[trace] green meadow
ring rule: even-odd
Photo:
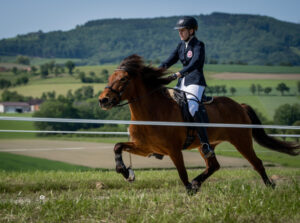
[[[72,94],[76,90],[84,86],[93,86],[94,90],[95,93],[101,90],[103,90],[106,84],[94,84],[74,83],[69,83],[64,81],[64,79],[59,79],[57,84],[52,82],[54,81],[52,80],[49,81],[53,83],[49,83],[45,81],[39,84],[35,84],[22,86],[13,88],[10,88],[10,91],[16,91],[20,94],[26,96],[41,97],[44,92],[50,92],[55,91],[57,96],[60,95],[66,95],[69,90],[72,90]],[[2,93],[1,90],[0,93]]]
[[[291,104],[300,103],[300,96],[250,96],[235,96],[231,98],[233,99],[240,103],[244,103],[248,104],[260,112],[269,120],[273,120],[274,115],[277,108],[282,105],[285,104]]]
[[[0,222],[147,222],[232,222],[273,222],[284,222],[295,223],[300,221],[300,214],[299,210],[300,202],[300,173],[299,169],[285,168],[267,168],[267,172],[275,181],[278,186],[274,189],[266,188],[259,176],[254,170],[246,168],[240,169],[223,169],[217,172],[202,185],[200,192],[193,196],[188,196],[180,181],[176,170],[153,170],[149,171],[141,170],[136,171],[136,181],[132,183],[127,182],[118,174],[113,171],[97,171],[93,170],[87,171],[45,171],[41,170],[21,172],[17,171],[10,172],[6,171],[0,171]],[[195,177],[203,170],[199,169],[187,170],[190,178]]]
[[[35,128],[33,122],[23,121],[5,121],[1,120],[0,123],[0,129],[3,130],[35,130]],[[24,139],[31,139],[36,137],[36,134],[34,133],[14,133],[4,132],[0,132],[0,139],[13,139],[17,138]],[[0,118],[2,116],[24,117],[30,117],[33,115],[29,113],[26,114],[0,114]]]
[[[84,171],[91,170],[91,168],[75,165],[69,164],[62,162],[49,160],[45,159],[37,158],[26,156],[14,154],[4,152],[0,152],[0,171],[14,172],[16,171],[20,172],[35,171],[39,170],[40,171],[57,171],[61,170],[66,171]]]
[[[256,155],[264,162],[262,163],[267,163],[272,166],[275,165],[290,167],[300,168],[300,156],[291,156],[287,154],[276,152],[261,146],[256,143],[254,143],[254,148]],[[216,155],[226,156],[231,157],[244,158],[232,145],[226,142],[225,142],[220,144],[220,145],[216,147]]]
[[[262,73],[287,74],[291,74],[293,73],[300,74],[300,66],[273,66],[253,65],[246,65],[226,64],[207,64],[204,69],[205,71],[209,71],[218,73],[227,72],[251,73]]]
[[[209,64],[205,66],[205,73],[207,80],[209,86],[220,85],[225,85],[228,91],[227,96],[230,96],[229,88],[234,86],[237,90],[236,95],[241,96],[247,96],[252,94],[249,90],[251,84],[259,84],[263,87],[272,87],[273,89],[270,95],[281,95],[275,88],[279,83],[283,82],[290,88],[289,95],[295,95],[297,92],[297,81],[293,80],[221,80],[213,79],[210,75],[221,72],[237,72],[268,73],[296,73],[300,74],[300,67],[266,66],[242,65],[211,65]],[[93,84],[85,83],[81,83],[78,77],[78,72],[85,72],[87,76],[92,70],[97,76],[101,76],[101,72],[105,69],[111,74],[118,65],[110,64],[112,65],[90,66],[82,66],[76,67],[73,76],[65,74],[56,77],[52,74],[47,77],[48,78],[43,79],[38,76],[31,76],[28,74],[30,80],[28,84],[26,85],[9,88],[9,90],[17,92],[26,96],[40,97],[43,92],[52,91],[56,91],[57,95],[61,94],[66,95],[69,89],[70,90],[74,91],[80,87],[90,85],[94,87],[94,92],[97,92],[103,89],[106,83],[91,83]],[[0,72],[0,78],[4,78],[9,80],[13,80],[18,77],[9,72]],[[179,65],[176,65],[169,71],[172,73],[181,68]],[[4,91],[0,90],[0,94]]]

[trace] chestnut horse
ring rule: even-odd
[[[144,65],[142,58],[137,55],[132,55],[124,59],[119,66],[109,78],[108,86],[104,90],[99,97],[99,103],[102,109],[109,109],[120,104],[121,101],[127,100],[128,102],[131,114],[131,120],[138,121],[159,121],[184,122],[179,105],[172,99],[165,85],[172,81],[165,77],[166,74],[164,70]],[[129,129],[131,138],[129,142],[121,142],[116,144],[114,149],[116,164],[116,171],[121,174],[128,180],[134,180],[134,175],[132,170],[126,167],[122,159],[122,151],[123,151],[147,157],[153,154],[165,155],[169,155],[177,169],[181,180],[185,186],[188,192],[192,194],[197,192],[203,182],[217,170],[221,167],[215,157],[205,158],[202,153],[200,140],[196,137],[195,141],[187,148],[190,149],[198,147],[199,151],[206,163],[206,169],[190,183],[188,179],[188,175],[185,167],[182,153],[183,145],[187,136],[187,127],[158,126],[130,125]],[[210,127],[207,130],[209,141],[213,150],[219,144],[224,141],[231,143],[252,165],[260,175],[264,183],[268,186],[275,187],[275,185],[268,177],[262,162],[256,155],[253,148],[252,137],[261,145],[270,149],[292,155],[297,155],[300,145],[288,142],[280,141],[267,135],[263,129]],[[261,123],[254,111],[249,105],[244,104],[240,104],[227,97],[214,97],[214,102],[205,106],[209,119],[211,123],[256,124],[261,124]]]

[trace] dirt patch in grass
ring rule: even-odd
[[[115,169],[114,153],[113,152],[114,144],[104,143],[81,142],[67,141],[43,140],[1,140],[0,147],[0,152],[8,152],[28,156],[58,161],[84,166],[99,168],[104,168]],[[158,160],[153,157],[149,158],[140,156],[132,155],[132,163],[135,168],[167,168],[174,167],[174,165],[169,157],[165,156],[163,160]],[[205,167],[205,163],[201,156],[198,152],[184,151],[183,152],[186,167]],[[218,160],[222,167],[241,167],[250,166],[249,162],[245,159],[230,157],[218,156]],[[124,162],[129,166],[129,156],[127,152],[123,152],[123,156]]]

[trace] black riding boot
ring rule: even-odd
[[[209,143],[207,134],[206,127],[196,127],[196,130],[202,144],[203,144],[202,148],[202,152],[203,152],[205,158],[213,157],[215,154],[213,150],[211,148]],[[207,123],[209,122],[205,107],[204,106],[203,104],[199,104],[199,109],[194,115],[194,121],[198,123]]]

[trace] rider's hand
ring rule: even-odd
[[[169,79],[171,81],[176,80],[178,76],[177,75],[176,73],[175,73],[171,75],[166,78]]]
[[[178,72],[174,74],[178,75],[177,76],[177,78],[181,78],[182,76],[180,72]]]

